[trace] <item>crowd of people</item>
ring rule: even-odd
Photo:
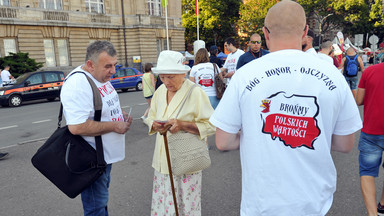
[[[241,215],[326,215],[331,206],[336,186],[336,170],[330,152],[335,151],[348,153],[352,150],[356,132],[363,128],[358,147],[360,151],[359,162],[362,189],[368,215],[376,215],[384,212],[384,197],[377,203],[374,179],[378,175],[384,143],[384,127],[382,123],[372,119],[382,119],[378,110],[384,101],[384,88],[381,84],[384,80],[382,64],[365,69],[369,64],[368,57],[359,56],[352,47],[346,50],[344,58],[339,62],[334,55],[334,49],[331,41],[323,41],[318,52],[313,48],[314,33],[307,25],[303,8],[297,3],[290,1],[283,1],[273,6],[268,12],[263,30],[268,49],[262,48],[262,37],[258,34],[252,34],[249,39],[247,52],[240,50],[234,38],[227,38],[224,43],[224,48],[230,52],[224,62],[217,57],[218,47],[214,44],[209,50],[202,48],[196,51],[194,64],[188,73],[180,71],[180,75],[169,75],[172,67],[170,62],[159,72],[161,81],[180,76],[177,82],[166,81],[161,89],[154,94],[157,98],[168,101],[154,103],[149,112],[151,116],[145,123],[149,126],[149,134],[158,132],[153,163],[155,174],[153,188],[152,215],[173,215],[172,203],[165,165],[164,153],[159,153],[161,146],[160,132],[169,126],[178,130],[169,129],[170,134],[182,130],[204,138],[211,133],[211,127],[216,126],[216,144],[218,149],[223,151],[240,149],[242,169],[242,188]],[[191,176],[175,177],[179,210],[181,214],[200,215],[201,171]],[[200,86],[199,99],[191,99],[196,110],[189,110],[189,119],[172,119],[172,115],[164,114],[167,104],[174,109],[171,91],[182,91],[182,95],[186,95],[186,87],[191,85],[189,80]],[[221,100],[216,97],[214,77],[218,72],[226,80],[227,90]],[[364,125],[362,125],[357,105],[364,105]],[[196,187],[197,193],[183,194],[187,186]],[[199,122],[204,120],[207,132],[202,135],[201,127],[195,127]],[[195,112],[200,113],[202,108],[209,117],[197,117]],[[204,107],[201,102],[208,104],[207,96],[212,107]],[[191,185],[186,179],[192,179],[197,184]],[[165,124],[158,123],[157,120],[167,120]],[[163,59],[159,57],[158,64],[162,64]],[[170,200],[160,204],[158,200]],[[359,74],[363,74],[359,83]]]
[[[191,68],[186,65],[184,56],[179,52],[167,50],[160,52],[156,67],[151,64],[145,64],[143,79],[143,95],[148,103],[148,108],[142,116],[143,121],[148,127],[148,135],[157,134],[152,162],[154,170],[152,198],[151,215],[175,215],[175,203],[171,191],[174,186],[179,215],[201,216],[201,200],[202,170],[171,177],[167,159],[164,134],[188,133],[202,140],[215,134],[217,149],[224,151],[240,149],[242,173],[241,216],[269,215],[326,215],[331,207],[337,179],[336,169],[330,151],[349,153],[353,149],[356,132],[362,128],[358,147],[361,187],[368,215],[384,214],[384,191],[380,202],[376,201],[375,179],[378,175],[384,147],[384,120],[379,109],[384,106],[384,63],[368,67],[369,57],[359,57],[353,48],[349,48],[340,64],[336,64],[331,41],[324,41],[318,53],[313,46],[314,33],[306,24],[306,17],[303,7],[294,1],[285,0],[270,8],[265,18],[263,30],[266,47],[262,47],[263,43],[260,34],[251,34],[248,43],[248,51],[240,50],[234,38],[227,38],[223,46],[230,52],[224,62],[217,57],[218,47],[214,44],[208,51],[205,47],[196,51],[194,64]],[[132,125],[132,116],[121,109],[118,95],[109,82],[115,71],[118,56],[114,47],[109,41],[96,41],[88,46],[85,63],[72,71],[66,78],[61,91],[61,100],[65,117],[71,133],[82,136],[91,146],[95,147],[94,137],[101,135],[103,144],[105,161],[108,165],[104,174],[80,194],[85,215],[108,215],[108,201],[112,164],[125,159],[125,134]],[[90,77],[102,92],[103,109],[100,123],[93,120],[94,113],[92,90],[85,76]],[[227,87],[221,100],[217,96],[215,82],[216,74],[225,79]],[[364,105],[364,123],[360,117],[358,105]],[[3,82],[10,78],[5,67],[1,75]],[[359,82],[358,70],[362,72]]]

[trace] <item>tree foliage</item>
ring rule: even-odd
[[[240,18],[238,22],[238,26],[240,30],[240,32],[244,34],[245,38],[251,36],[251,34],[256,33],[260,33],[258,34],[263,35],[262,28],[264,25],[264,20],[268,11],[272,6],[278,2],[280,1],[278,0],[249,0],[246,4],[242,4],[240,7]]]
[[[11,55],[0,58],[0,62],[1,68],[3,68],[8,65],[9,67],[10,65],[10,71],[13,76],[16,77],[25,73],[35,71],[43,67],[43,63],[39,62],[38,62],[34,59],[29,58],[29,53],[24,53],[20,52],[18,53],[11,53],[9,54]]]
[[[257,33],[262,34],[261,28],[264,24],[264,20],[268,9],[281,0],[216,0],[199,1],[200,21],[200,38],[205,41],[208,45],[212,44],[216,41],[220,45],[227,36],[233,36],[238,39],[243,40],[247,39],[251,33]],[[384,29],[383,0],[295,0],[301,4],[306,12],[307,18],[315,19],[321,25],[316,27],[316,33],[320,30],[322,35],[331,30],[340,30],[348,36],[352,36],[356,34],[377,34],[382,41],[384,34]],[[196,34],[196,23],[195,6],[196,0],[182,0],[183,10],[183,25],[186,29],[185,36],[187,43],[191,43],[197,39]]]
[[[372,22],[374,27],[379,29],[383,29],[384,27],[384,12],[383,14],[384,6],[384,2],[381,1],[383,0],[375,0],[374,4],[372,4],[371,9],[369,15],[370,22]],[[383,34],[382,31],[381,33]]]
[[[205,0],[203,1],[199,1],[199,39],[205,41],[207,46],[214,44],[222,45],[226,37],[237,35],[235,25],[238,19],[239,9],[242,0]],[[186,43],[193,43],[197,38],[197,19],[195,11],[196,9],[196,0],[182,0],[182,13],[183,27],[185,27],[185,35]]]
[[[383,29],[378,27],[383,27],[383,21],[382,0],[310,0],[297,0],[304,8],[308,17],[315,17],[320,24],[321,22],[321,34],[333,29],[340,29],[344,34],[352,36],[356,34],[374,33],[383,36]]]

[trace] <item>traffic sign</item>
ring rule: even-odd
[[[362,46],[363,44],[363,34],[356,34],[355,37],[355,45],[358,46]]]
[[[377,44],[379,40],[379,38],[375,35],[373,35],[369,37],[369,40],[370,44]]]

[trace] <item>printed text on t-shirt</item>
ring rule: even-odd
[[[100,93],[103,96],[101,97],[105,97],[107,95],[111,94],[115,90],[113,86],[112,86],[110,82],[108,82],[106,83],[100,87],[98,88]]]

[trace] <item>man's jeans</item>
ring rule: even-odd
[[[109,194],[108,190],[110,182],[110,174],[112,166],[110,163],[106,168],[106,171],[91,185],[87,188],[81,193],[81,197],[83,205],[84,212],[84,216],[108,216],[107,206]]]

